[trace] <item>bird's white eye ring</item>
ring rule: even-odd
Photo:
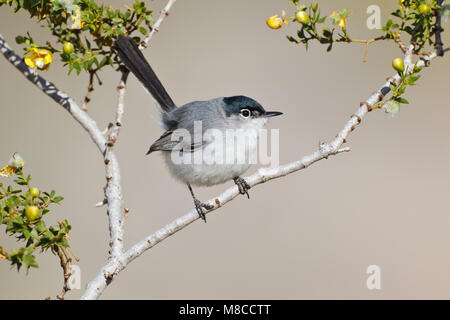
[[[241,116],[245,118],[248,118],[251,114],[251,112],[247,109],[242,109],[240,112]]]

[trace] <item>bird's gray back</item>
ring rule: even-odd
[[[179,128],[183,128],[192,133],[194,132],[194,121],[201,121],[202,129],[204,133],[207,129],[212,129],[214,128],[219,129],[223,128],[226,121],[226,116],[223,108],[224,104],[223,97],[205,101],[197,101],[191,102],[162,115],[162,122],[165,130],[173,130]]]

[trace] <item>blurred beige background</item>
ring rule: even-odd
[[[129,265],[103,294],[103,299],[307,299],[450,298],[450,155],[449,60],[435,59],[431,68],[424,70],[418,86],[407,90],[406,98],[411,102],[393,119],[381,112],[372,112],[350,137],[348,145],[353,151],[320,162],[306,170],[252,189],[250,201],[243,196],[208,216],[208,223],[197,222],[157,246]],[[293,12],[289,1],[249,0],[192,0],[177,2],[145,54],[177,104],[226,95],[244,94],[254,98],[270,109],[284,111],[284,116],[272,120],[269,127],[280,128],[280,162],[287,163],[313,151],[321,140],[331,140],[360,104],[392,74],[391,60],[401,54],[394,43],[375,43],[370,48],[367,64],[362,62],[364,46],[339,44],[328,54],[325,47],[313,44],[308,51],[287,41],[285,35],[294,33],[295,27],[274,31],[266,27],[264,19],[284,9]],[[0,126],[0,161],[4,164],[15,150],[26,159],[26,172],[32,173],[34,184],[42,189],[54,189],[66,199],[53,213],[53,221],[67,217],[73,226],[71,246],[81,258],[82,288],[95,276],[107,259],[108,231],[105,209],[93,206],[103,199],[104,171],[101,157],[87,135],[65,110],[45,96],[1,57],[0,64],[1,121]],[[151,99],[134,78],[129,78],[124,125],[116,149],[121,165],[125,203],[131,210],[126,225],[126,247],[191,209],[192,202],[187,188],[170,177],[160,155],[144,156],[149,146],[161,133],[156,121],[158,115]],[[7,262],[0,261],[0,299],[41,299],[58,294],[62,286],[62,274],[57,258],[50,253],[38,256],[39,267],[28,274],[11,270]],[[386,20],[397,1],[322,1],[323,14],[348,6],[353,12],[349,25],[349,34],[359,38],[372,38],[377,32],[366,28],[366,8],[373,3],[382,6],[382,21]],[[112,119],[115,109],[118,74],[108,70],[102,76],[104,85],[93,92],[89,112],[102,128]],[[47,39],[49,32],[30,21],[25,13],[13,14],[11,8],[1,7],[0,12],[0,31],[18,53],[22,52],[13,37],[29,30],[38,42]],[[68,75],[58,61],[43,75],[80,101],[84,98],[87,76]],[[366,267],[377,264],[381,269],[381,290],[368,291]],[[199,199],[208,199],[233,184],[196,189]],[[0,242],[10,249],[14,245],[1,228]],[[166,1],[145,1],[158,13]],[[79,298],[83,290],[74,290],[66,296],[71,299]],[[124,5],[123,1],[107,1],[116,6]],[[447,33],[443,41],[450,45],[450,37]]]

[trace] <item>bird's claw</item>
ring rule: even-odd
[[[246,194],[249,199],[249,197],[248,190],[251,188],[245,180],[246,179],[244,179],[240,177],[236,177],[233,179],[235,183],[238,187],[239,191],[239,193],[243,195]]]
[[[204,209],[209,210],[213,208],[209,205],[205,204],[201,202],[197,199],[194,199],[194,202],[196,210],[200,218],[206,223],[206,217]]]

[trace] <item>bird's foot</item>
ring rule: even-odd
[[[243,178],[239,177],[236,177],[233,179],[235,183],[238,187],[239,191],[239,193],[243,195],[246,194],[249,199],[249,196],[248,191],[251,187],[248,184]]]
[[[194,203],[196,210],[199,215],[199,216],[206,224],[206,217],[204,209],[208,210],[212,209],[212,206],[205,204],[201,202],[197,199],[194,198]]]

